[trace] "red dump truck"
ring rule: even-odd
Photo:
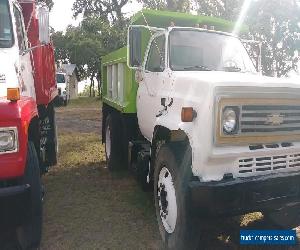
[[[57,146],[55,118],[55,113],[53,103],[57,93],[55,77],[55,69],[54,50],[50,40],[49,27],[49,11],[45,4],[37,5],[35,0],[0,0],[0,126],[0,226],[15,225],[17,238],[21,247],[25,249],[38,247],[41,239],[42,219],[42,208],[43,190],[40,177],[47,172],[49,168],[57,163]]]

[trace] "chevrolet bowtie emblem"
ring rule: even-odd
[[[280,125],[284,122],[284,116],[279,114],[272,114],[267,116],[266,124],[273,125],[273,126]]]

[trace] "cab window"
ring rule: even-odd
[[[56,75],[57,83],[65,83],[66,82],[65,75],[63,74],[58,74]]]
[[[0,48],[7,48],[12,46],[13,44],[13,35],[12,30],[11,19],[9,10],[9,6],[7,0],[0,0]]]
[[[165,35],[161,35],[161,36],[155,38],[152,42],[149,52],[146,65],[146,70],[153,72],[163,72],[165,68]]]

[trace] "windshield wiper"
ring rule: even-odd
[[[206,71],[210,71],[212,70],[207,67],[202,65],[194,65],[192,66],[185,67],[182,69],[187,70],[195,70]]]
[[[234,66],[226,66],[228,67],[223,67],[224,70],[228,72],[241,72],[241,68]]]

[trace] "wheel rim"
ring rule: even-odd
[[[110,157],[111,151],[111,134],[109,124],[106,129],[106,134],[105,141],[106,139],[105,146],[107,159],[111,158]]]
[[[175,229],[176,225],[177,217],[177,209],[176,194],[172,176],[169,170],[165,167],[164,166],[161,170],[159,175],[157,197],[158,195],[158,203],[160,218],[165,229],[168,233],[173,233]]]

